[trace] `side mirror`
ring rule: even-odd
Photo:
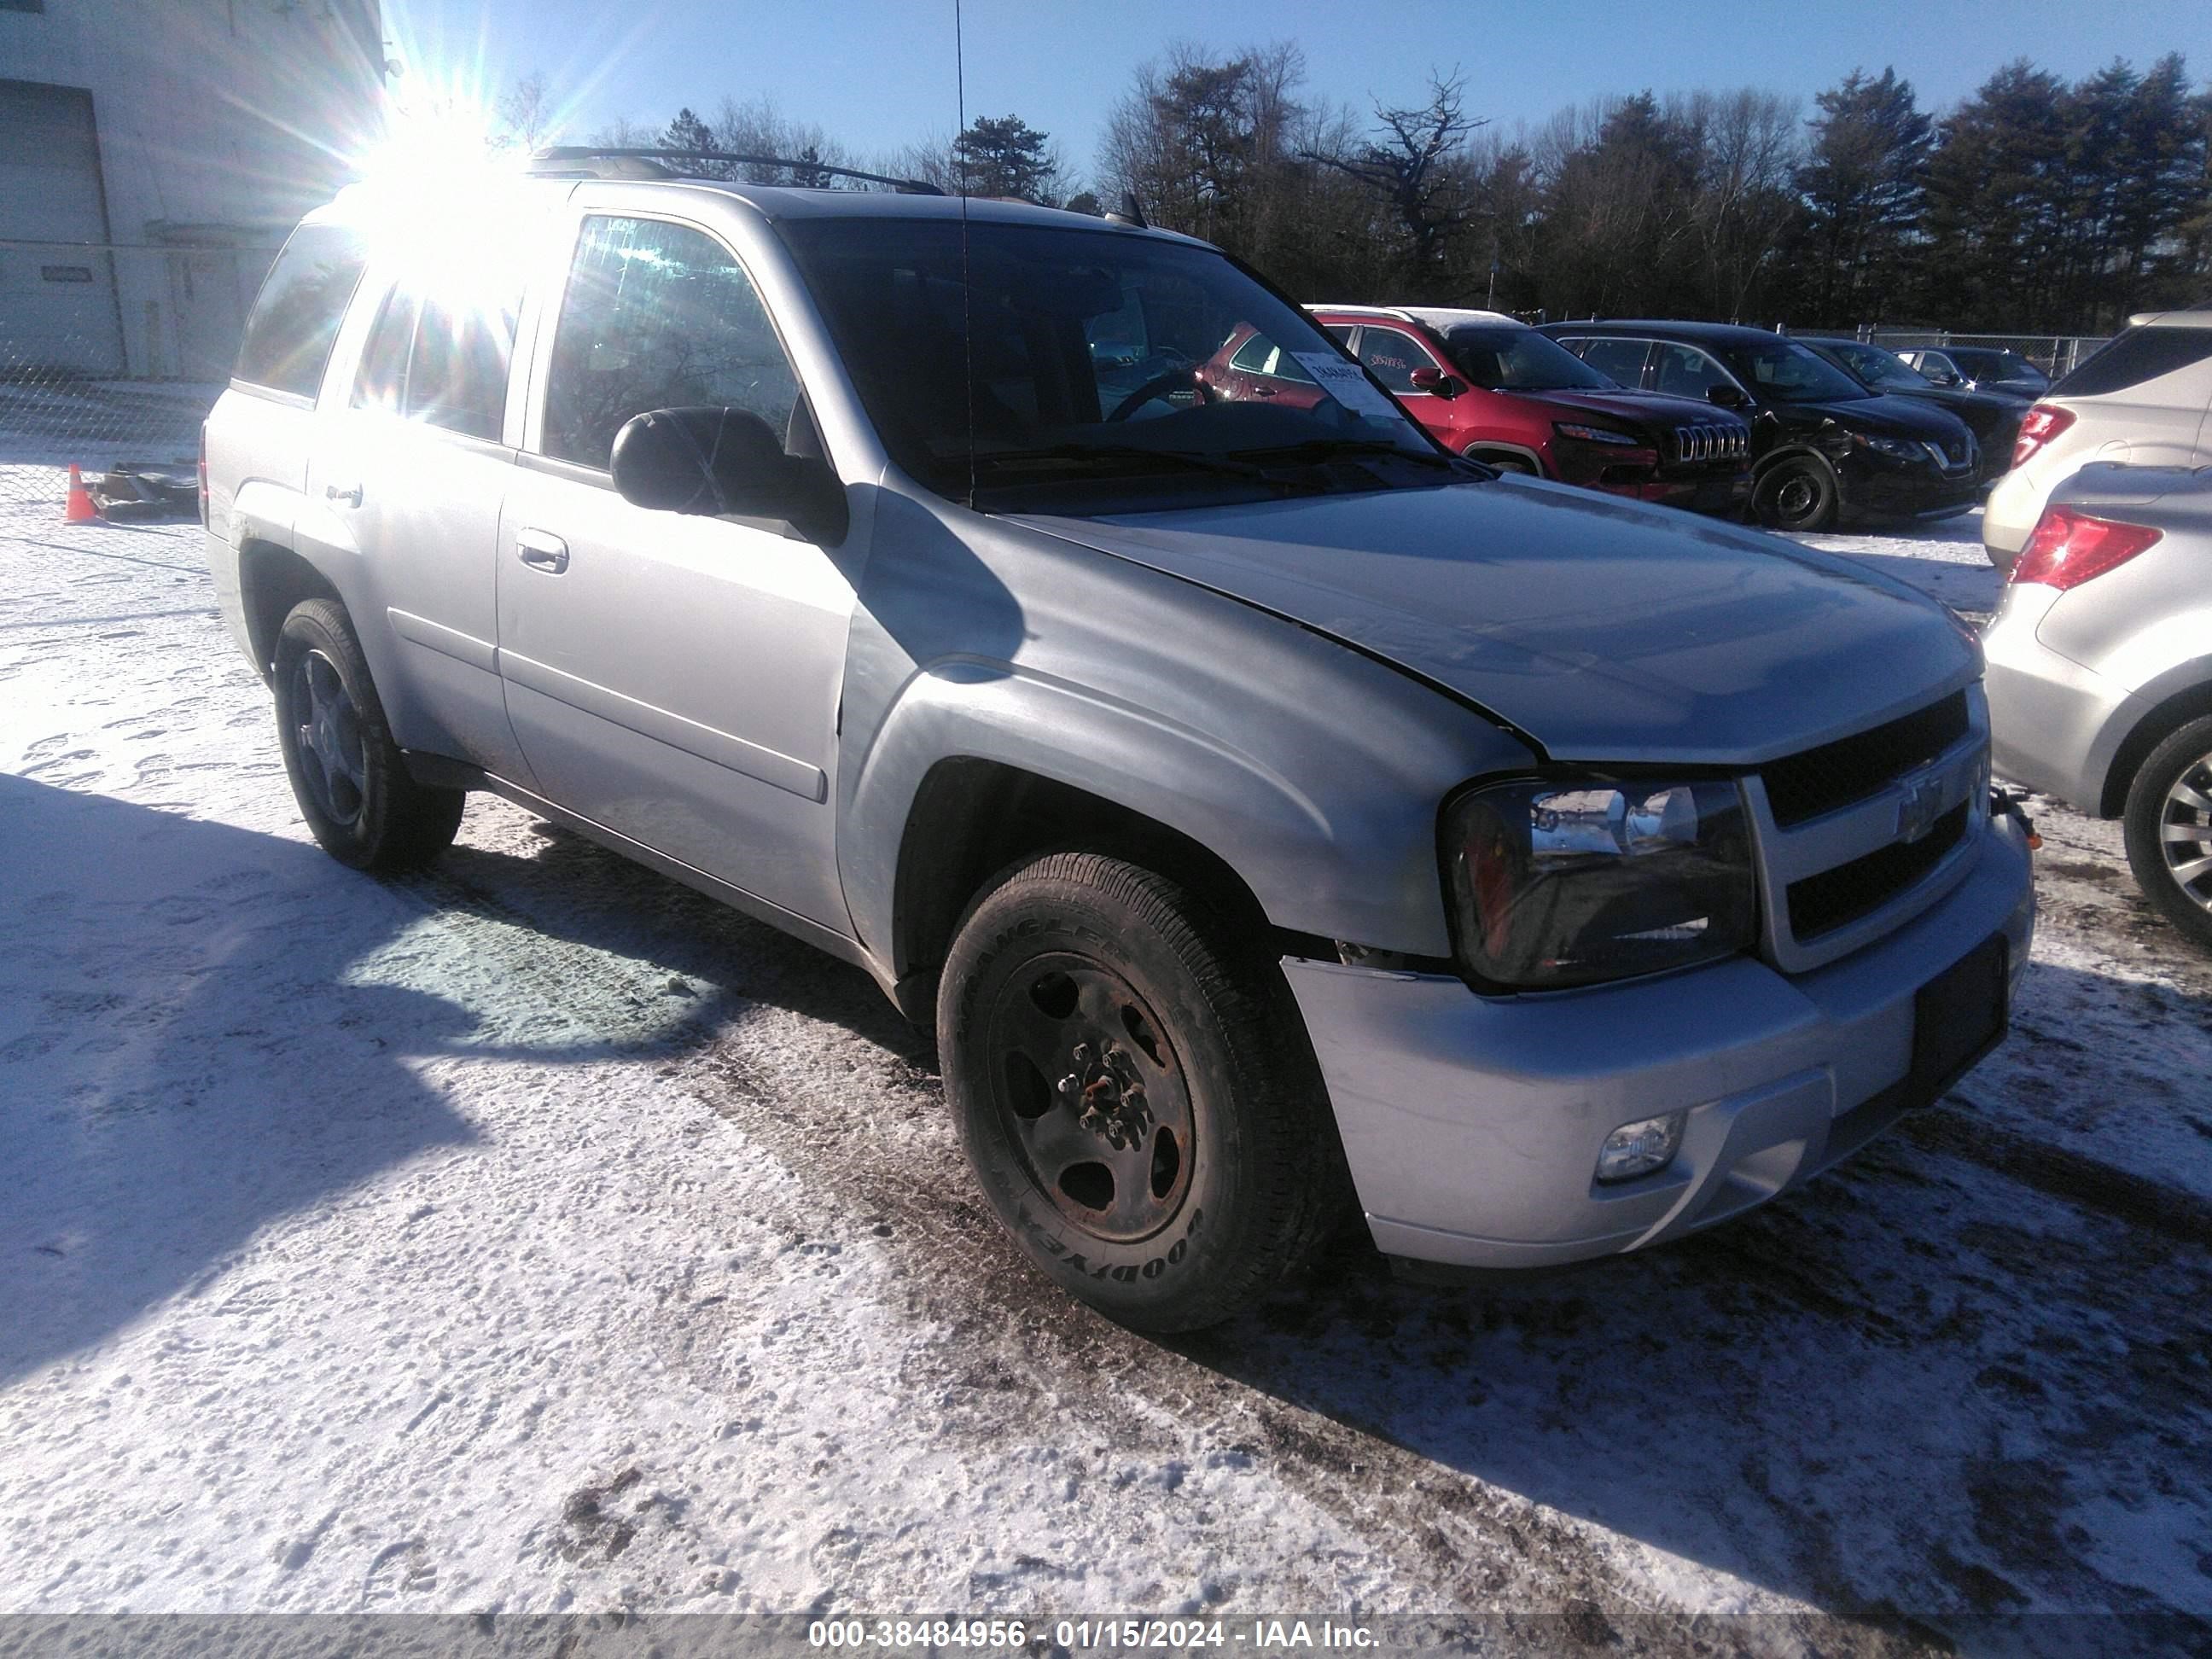
[[[1707,401],[1718,407],[1734,409],[1747,406],[1749,400],[1740,388],[1731,384],[1721,383],[1709,387],[1705,394]]]
[[[621,428],[613,443],[611,465],[614,486],[628,502],[651,509],[703,515],[732,515],[787,520],[814,540],[842,539],[846,518],[843,490],[825,462],[788,455],[769,423],[748,411],[724,406],[653,410],[634,416]]]
[[[1465,388],[1465,383],[1432,366],[1421,366],[1412,370],[1409,378],[1412,389],[1448,399],[1455,398]]]
[[[1946,387],[1957,386],[1960,382],[1960,376],[1948,369],[1926,370],[1926,377],[1935,385]]]

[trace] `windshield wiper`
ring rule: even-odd
[[[1313,439],[1285,445],[1241,448],[1226,453],[1239,460],[1283,465],[1312,465],[1339,459],[1369,457],[1390,457],[1419,465],[1460,469],[1461,459],[1444,453],[1407,449],[1389,441],[1360,439]]]
[[[1273,483],[1282,482],[1259,465],[1217,455],[1182,451],[1159,450],[1140,446],[1066,443],[1018,450],[978,453],[972,459],[978,469],[1041,461],[1080,461],[1098,460],[1138,461]]]

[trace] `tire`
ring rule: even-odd
[[[2212,949],[2212,715],[2190,721],[2155,747],[2137,771],[2130,789],[2124,811],[2124,839],[2130,866],[2146,897],[2176,928],[2202,947]]]
[[[1834,475],[1825,465],[1808,457],[1781,461],[1760,475],[1753,485],[1751,505],[1753,517],[1761,524],[1774,529],[1805,532],[1825,531],[1835,526],[1839,513],[1839,492]]]
[[[1193,1329],[1226,1319],[1267,1286],[1302,1268],[1344,1215],[1350,1188],[1318,1067],[1279,969],[1181,884],[1115,857],[1060,851],[1015,867],[973,905],[956,934],[940,983],[937,1017],[943,1074],[962,1145],[994,1212],[1029,1259],[1066,1291],[1122,1325],[1156,1333]]]
[[[363,654],[343,607],[334,600],[313,598],[296,605],[284,619],[276,644],[274,683],[280,748],[296,800],[316,841],[339,862],[363,871],[393,872],[418,867],[441,854],[455,838],[465,801],[465,791],[423,786],[411,777],[392,738]]]

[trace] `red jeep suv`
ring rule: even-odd
[[[1316,305],[1307,307],[1430,432],[1455,451],[1501,468],[1698,511],[1726,513],[1741,509],[1748,494],[1750,428],[1737,415],[1699,400],[1626,390],[1535,330],[1501,313],[1479,310]],[[1266,363],[1269,343],[1240,328],[1200,373],[1212,396],[1231,399],[1277,398],[1300,403],[1319,395],[1296,363]]]

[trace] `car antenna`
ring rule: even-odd
[[[1127,225],[1135,228],[1151,228],[1133,188],[1126,189],[1120,210],[1109,210],[1103,216],[1108,222]]]
[[[976,494],[975,385],[972,316],[973,298],[969,264],[969,197],[967,164],[960,137],[955,137],[953,157],[960,206],[961,277],[965,364],[964,382],[967,416],[967,441],[969,487],[967,506],[974,511]],[[963,138],[967,130],[964,112],[964,40],[963,32],[961,0],[954,0],[956,37],[956,104],[959,133]]]

